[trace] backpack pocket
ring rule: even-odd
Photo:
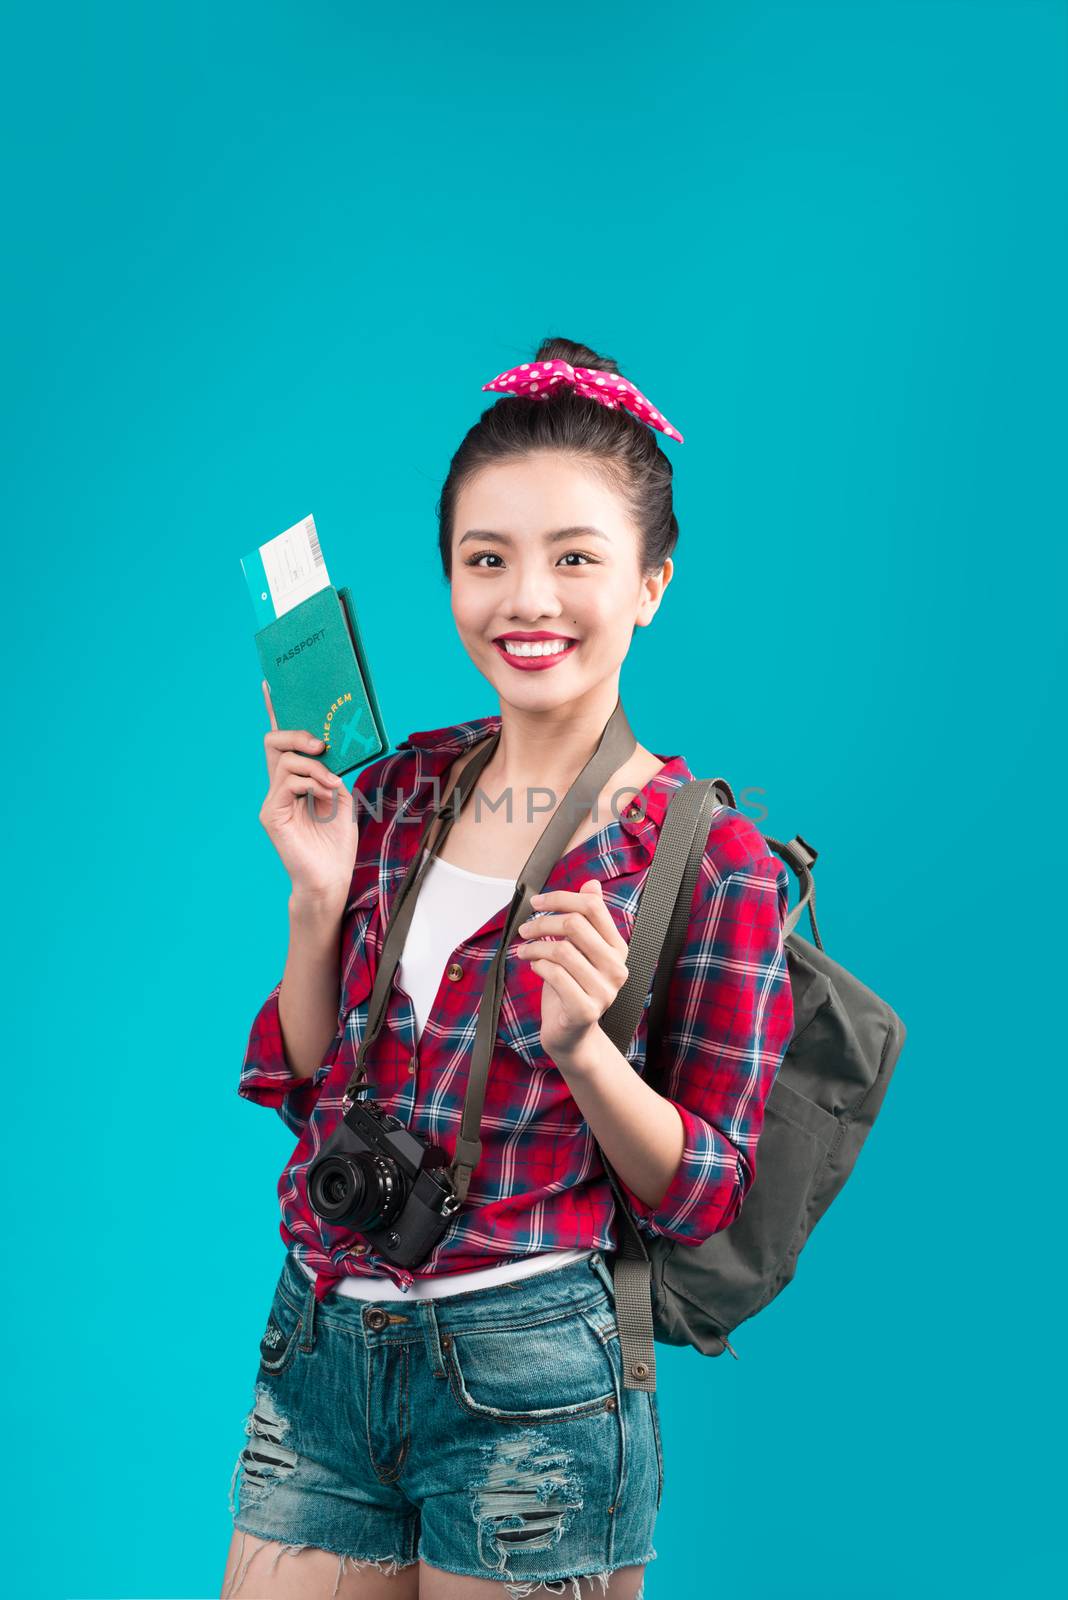
[[[726,1334],[767,1305],[793,1275],[800,1250],[812,1226],[815,1198],[821,1191],[820,1177],[843,1135],[844,1123],[786,1082],[779,1073],[768,1096],[755,1160],[756,1176],[733,1222],[696,1246],[672,1246],[667,1240],[653,1240],[653,1254],[657,1257],[656,1336],[665,1343],[690,1344],[708,1354],[720,1354],[726,1346]]]
[[[792,1276],[800,1248],[810,1230],[809,1207],[818,1176],[842,1137],[844,1123],[786,1081],[780,1073],[769,1094],[755,1159],[756,1177],[733,1224],[709,1243],[730,1237],[731,1291],[728,1318],[721,1318],[729,1328],[767,1303]]]

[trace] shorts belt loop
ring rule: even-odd
[[[615,1288],[613,1276],[600,1252],[594,1252],[589,1259],[588,1264],[591,1270],[599,1277],[614,1301],[615,1295]]]
[[[299,1348],[305,1352],[313,1351],[315,1339],[315,1316],[316,1310],[315,1281],[308,1282],[302,1319],[302,1332]]]
[[[440,1326],[431,1296],[424,1300],[413,1304],[413,1309],[420,1315],[423,1335],[431,1370],[435,1377],[446,1378],[444,1357],[440,1340]]]

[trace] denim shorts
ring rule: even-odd
[[[541,1583],[598,1575],[657,1559],[651,1539],[663,1489],[663,1459],[656,1393],[624,1387],[611,1275],[601,1253],[547,1272],[419,1302],[364,1301],[333,1294],[316,1304],[312,1285],[289,1252],[282,1266],[262,1339],[254,1395],[229,1494],[236,1529],[295,1548],[314,1546],[339,1555],[339,1578],[348,1559],[392,1572],[421,1560],[448,1572],[502,1582],[512,1600],[519,1600]],[[226,1595],[243,1595],[240,1557]]]

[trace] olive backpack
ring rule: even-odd
[[[610,1163],[597,1146],[615,1195],[621,1225],[617,1249],[610,1254],[625,1387],[652,1390],[656,1387],[654,1342],[693,1347],[705,1355],[737,1354],[727,1336],[770,1303],[793,1278],[799,1254],[814,1227],[844,1185],[879,1110],[905,1038],[904,1025],[890,1006],[826,953],[816,924],[813,867],[818,853],[799,834],[786,844],[767,837],[766,844],[796,873],[801,896],[784,921],[784,945],[794,1005],[794,1032],[766,1101],[764,1123],[755,1149],[755,1179],[732,1223],[696,1245],[642,1232]],[[735,807],[731,787],[722,779],[687,781],[672,795],[641,895],[629,943],[628,978],[599,1024],[624,1055],[632,1041],[649,993],[646,1080],[656,1087],[656,1045],[663,1033],[667,993],[674,964],[681,951],[712,817],[721,804]],[[806,905],[811,925],[812,942],[794,931]]]

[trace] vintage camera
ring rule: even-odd
[[[385,1259],[407,1269],[423,1262],[446,1231],[461,1205],[449,1173],[447,1152],[440,1146],[424,1142],[371,1099],[354,1099],[307,1173],[308,1202],[317,1215],[332,1226],[352,1228]]]

